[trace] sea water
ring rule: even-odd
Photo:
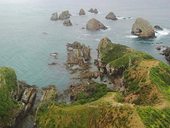
[[[8,66],[15,69],[19,80],[24,80],[29,84],[36,85],[40,87],[46,86],[51,84],[56,85],[58,89],[62,90],[66,88],[73,82],[69,73],[65,68],[66,57],[67,53],[66,48],[66,43],[71,42],[78,41],[90,46],[92,49],[92,55],[95,59],[97,45],[102,37],[109,37],[114,43],[118,43],[126,45],[135,49],[143,51],[148,53],[155,57],[155,58],[166,62],[163,56],[162,57],[155,48],[158,44],[169,46],[170,44],[170,7],[169,0],[122,0],[0,0],[0,66]],[[143,40],[131,35],[131,27],[137,17],[142,17],[150,21],[151,25],[159,25],[164,28],[164,31],[158,31],[156,39]],[[55,12],[60,12],[68,9],[72,15],[71,20],[74,26],[70,27],[66,27],[62,25],[62,21],[58,21],[54,22],[50,21],[51,14]],[[107,30],[92,32],[82,29],[90,18],[96,18],[105,24],[108,28]],[[105,17],[111,10],[118,16],[119,20],[115,21],[106,20]],[[95,15],[87,12],[90,8],[96,8],[99,10],[99,14]],[[83,16],[78,16],[80,8],[85,9],[87,15]],[[58,58],[56,59],[49,55],[54,52],[58,52]],[[56,61],[57,65],[52,66],[48,64]]]

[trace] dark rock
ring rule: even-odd
[[[155,33],[154,29],[150,24],[149,22],[142,18],[137,18],[134,24],[133,24],[131,33],[138,36],[138,37],[143,38],[151,38],[155,37]]]
[[[154,28],[156,30],[162,31],[163,29],[163,28],[157,25],[155,25]]]
[[[80,17],[81,15],[85,15],[86,14],[84,10],[85,9],[80,9],[79,13]]]
[[[63,25],[66,26],[72,26],[72,24],[70,20],[68,19],[66,20],[64,20]]]
[[[59,19],[57,11],[56,13],[53,13],[51,17],[51,20],[54,21],[55,21]]]
[[[110,12],[105,18],[109,20],[117,20],[117,19],[116,15],[112,12]]]
[[[91,19],[87,22],[86,27],[87,30],[96,31],[102,29],[104,30],[108,28],[107,27],[99,21],[97,19],[93,18]]]
[[[64,11],[59,15],[59,20],[64,20],[69,19],[71,15],[68,10]]]
[[[98,11],[95,7],[95,9],[91,8],[88,12],[90,12],[96,14],[98,13]]]

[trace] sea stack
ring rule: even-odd
[[[117,20],[117,19],[116,15],[112,12],[110,12],[105,18],[109,20]]]
[[[85,9],[80,9],[79,13],[80,17],[81,15],[85,15],[86,14],[84,10]]]
[[[56,12],[57,13],[53,13],[51,17],[52,22],[53,21],[57,21],[58,19],[58,13]]]
[[[155,33],[154,29],[150,23],[146,20],[142,18],[137,18],[134,24],[133,24],[131,33],[134,35],[136,35],[141,38],[151,38],[155,37]]]
[[[88,12],[95,13],[93,14],[98,14],[98,10],[95,8],[96,9],[91,8]]]
[[[65,19],[67,20],[64,20],[63,25],[66,26],[72,26],[72,24],[70,20],[69,19]]]
[[[71,15],[68,10],[64,11],[59,15],[59,20],[64,20],[69,19]]]
[[[96,31],[102,29],[104,30],[108,28],[102,23],[96,19],[94,18],[93,18],[89,20],[86,25],[86,29],[92,31]]]

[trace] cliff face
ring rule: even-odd
[[[17,84],[17,80],[16,75],[13,69],[8,68],[4,67],[2,68],[0,68],[0,127],[4,127],[11,126],[15,123],[15,121],[14,119],[18,112],[19,112],[20,104],[16,102],[15,98],[17,94],[17,88],[18,90]]]

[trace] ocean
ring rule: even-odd
[[[35,85],[42,87],[49,85],[55,85],[60,90],[66,89],[72,82],[71,76],[65,68],[66,57],[67,53],[66,48],[66,43],[71,42],[78,41],[90,46],[92,49],[92,55],[94,59],[96,56],[96,49],[99,42],[102,37],[108,37],[115,43],[123,44],[133,48],[139,50],[149,53],[157,59],[161,60],[167,63],[163,56],[154,48],[158,45],[163,45],[170,46],[170,7],[169,0],[122,0],[61,0],[0,0],[0,66],[7,66],[15,68],[18,79],[27,82],[28,84]],[[131,27],[137,17],[142,17],[148,20],[153,25],[159,25],[164,28],[164,31],[157,33],[157,38],[147,40],[143,40],[131,35]],[[72,15],[71,20],[74,26],[70,27],[63,26],[62,21],[58,21],[54,22],[50,21],[51,14],[55,12],[60,12],[68,9]],[[96,32],[92,32],[82,29],[90,18],[96,18],[106,25],[110,29]],[[106,20],[105,17],[111,10],[118,16],[119,20],[113,21]],[[87,12],[90,8],[96,8],[99,10],[99,14],[95,15]],[[86,16],[79,16],[78,13],[82,7],[86,12]],[[58,52],[58,58],[56,59],[49,55],[54,52]],[[47,65],[53,62],[59,63],[54,66]]]

